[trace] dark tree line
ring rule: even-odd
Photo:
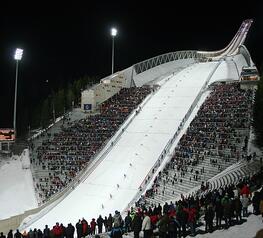
[[[261,77],[258,83],[258,89],[256,93],[254,107],[254,119],[253,124],[256,136],[256,143],[259,147],[263,147],[263,75],[263,64],[262,64],[260,69],[260,73]]]
[[[76,80],[72,83],[68,83],[59,87],[58,89],[52,90],[50,94],[45,97],[38,102],[32,102],[32,104],[27,106],[23,110],[17,118],[18,132],[18,136],[26,136],[29,130],[29,129],[44,128],[53,122],[54,118],[56,118],[62,115],[66,112],[73,109],[73,107],[80,106],[81,100],[81,91],[94,84],[98,81],[98,77],[93,77],[85,76]]]

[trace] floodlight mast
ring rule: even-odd
[[[111,30],[112,42],[112,75],[114,72],[114,39],[117,34],[117,29],[116,28],[112,28]]]
[[[14,58],[16,61],[16,69],[15,84],[15,88],[14,105],[14,112],[13,121],[13,125],[15,137],[15,140],[17,135],[16,124],[16,116],[17,100],[17,90],[18,74],[18,70],[19,62],[22,58],[23,54],[23,49],[17,48],[15,52]]]

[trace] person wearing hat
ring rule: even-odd
[[[122,238],[122,231],[123,221],[120,213],[117,209],[113,217],[113,226],[111,230],[110,237],[113,238]]]
[[[225,226],[226,230],[230,225],[231,213],[231,202],[228,196],[228,194],[227,192],[223,198],[222,198],[221,202],[223,209],[223,215],[225,222]]]
[[[123,224],[123,220],[119,211],[117,210],[116,209],[115,214],[113,217],[113,225],[116,229],[116,227],[120,227],[121,228]]]
[[[139,238],[139,234],[142,229],[142,218],[139,212],[137,211],[135,214],[135,215],[132,221],[132,227],[134,234],[134,238]]]
[[[91,235],[95,235],[96,230],[96,226],[97,224],[94,217],[93,219],[92,217],[91,223],[90,221]]]

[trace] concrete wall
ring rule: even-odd
[[[121,88],[125,87],[126,86],[125,77],[123,73],[118,72],[110,77],[105,77],[107,78],[102,79],[100,83],[89,89],[82,92],[81,99],[81,107],[83,111],[96,111],[101,103],[105,101],[114,95],[121,90]],[[87,110],[85,110],[84,105],[86,104],[90,104],[92,106]]]

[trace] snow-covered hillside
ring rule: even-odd
[[[27,210],[37,207],[37,201],[34,190],[33,183],[32,174],[30,168],[29,151],[25,149],[21,156],[14,156],[11,158],[7,158],[1,159],[0,170],[0,207],[0,219],[8,218],[15,215],[20,214]]]

